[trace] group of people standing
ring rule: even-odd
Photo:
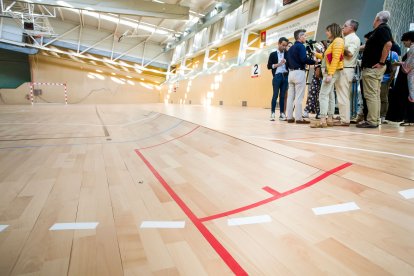
[[[306,30],[301,29],[294,32],[295,43],[288,49],[288,41],[285,37],[279,38],[277,50],[270,54],[267,67],[272,70],[273,95],[271,109],[271,120],[275,121],[275,112],[277,100],[280,94],[280,113],[279,120],[300,124],[309,124],[308,114],[312,112],[317,114],[315,123],[311,124],[311,128],[324,128],[330,126],[349,126],[351,121],[351,106],[350,101],[352,84],[358,62],[362,65],[361,90],[364,107],[357,122],[357,128],[377,128],[381,123],[381,117],[394,121],[404,121],[403,125],[411,125],[414,121],[414,39],[412,31],[404,34],[401,39],[405,47],[411,48],[400,62],[390,49],[397,45],[393,40],[391,30],[387,23],[391,14],[387,11],[381,11],[376,16],[373,23],[373,31],[366,35],[366,42],[362,46],[359,38],[356,34],[359,24],[356,20],[350,19],[345,22],[342,27],[335,23],[326,26],[326,35],[329,42],[321,52],[315,51],[310,56],[304,45],[306,41]],[[314,73],[308,95],[307,106],[302,111],[302,103],[306,87],[306,65],[315,65]],[[334,119],[335,107],[335,94],[336,90],[336,100],[338,105],[339,117]],[[394,86],[394,72],[400,67],[397,79]],[[392,92],[388,106],[388,92],[391,86]],[[359,51],[362,51],[362,60],[358,61]],[[287,105],[285,109],[285,97],[288,92]]]

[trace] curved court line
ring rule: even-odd
[[[221,213],[202,218],[199,220],[203,222],[220,218],[238,213],[255,208],[276,200],[287,196],[300,191],[306,188],[308,188],[316,184],[331,175],[352,165],[352,163],[346,163],[328,171],[304,184],[292,189],[282,193],[280,193],[268,187],[266,187],[263,189],[274,195],[272,197],[259,201],[258,202],[241,207]]]
[[[92,145],[111,144],[115,144],[130,143],[137,142],[145,140],[150,139],[163,134],[172,130],[176,128],[183,123],[185,122],[183,121],[179,121],[178,123],[167,129],[147,137],[136,139],[131,140],[115,141],[100,142],[90,143],[83,143],[61,144],[56,144],[36,145],[16,146],[4,147],[0,147],[0,150],[15,149],[22,149],[35,148],[52,147],[56,147],[77,146]]]
[[[175,192],[171,187],[163,178],[159,173],[143,155],[139,150],[134,150],[137,154],[146,165],[172,198],[192,222],[212,247],[227,265],[232,271],[236,275],[248,275],[247,273],[234,258],[220,242],[216,238],[200,220],[195,215],[191,210],[184,202]]]
[[[367,152],[380,154],[389,155],[406,158],[410,159],[414,159],[414,156],[408,155],[399,154],[390,152],[371,150],[367,149],[350,147],[344,146],[333,145],[324,143],[320,143],[303,141],[295,140],[283,139],[267,137],[255,136],[244,136],[250,138],[264,139],[262,140],[275,141],[288,142],[299,143],[315,145],[327,147],[331,147],[336,148],[351,150]]]
[[[120,126],[124,127],[130,125],[134,124],[150,119],[154,119],[159,117],[162,115],[159,113],[154,113],[154,115],[150,117],[145,118],[138,120],[122,124]],[[109,126],[114,126],[112,125],[106,125]]]
[[[153,148],[170,142],[181,138],[190,134],[199,128],[201,127],[199,126],[196,127],[187,133],[186,133],[182,135],[166,141],[158,144],[146,147],[140,148],[139,149],[139,150],[143,150]]]

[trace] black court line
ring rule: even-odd
[[[105,134],[105,137],[109,137],[110,136],[106,126],[103,121],[99,113],[97,106],[95,106],[96,113],[102,125],[103,130]]]

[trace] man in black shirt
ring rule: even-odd
[[[365,97],[368,109],[367,120],[357,125],[360,128],[377,128],[380,122],[380,108],[381,104],[380,97],[380,88],[383,75],[386,69],[385,62],[392,45],[392,36],[391,31],[387,23],[390,17],[390,13],[387,11],[382,11],[377,14],[373,24],[374,30],[366,42],[362,59],[362,79],[364,90],[364,97]]]
[[[270,71],[271,68],[273,78],[272,82],[273,88],[273,95],[271,103],[271,115],[270,120],[273,121],[275,120],[275,110],[278,96],[280,91],[280,99],[279,103],[280,109],[280,113],[279,120],[284,121],[286,120],[285,111],[285,96],[288,84],[288,71],[286,67],[286,54],[285,50],[288,43],[288,39],[284,37],[281,37],[278,42],[278,49],[270,54],[267,67]]]

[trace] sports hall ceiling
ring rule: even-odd
[[[242,1],[236,0],[225,0],[221,1],[205,0],[125,0],[112,1],[80,0],[53,1],[49,0],[31,0],[24,1],[0,0],[1,5],[0,22],[1,33],[0,40],[0,46],[11,45],[18,47],[32,48],[51,58],[55,57],[66,58],[104,66],[108,64],[117,67],[119,62],[123,62],[123,68],[133,68],[138,72],[152,73],[156,75],[160,72],[165,72],[171,59],[172,51],[166,50],[166,45],[172,45],[181,39],[196,26],[206,24],[206,14],[218,7],[222,11],[240,6]],[[34,22],[33,26],[26,24]]]

